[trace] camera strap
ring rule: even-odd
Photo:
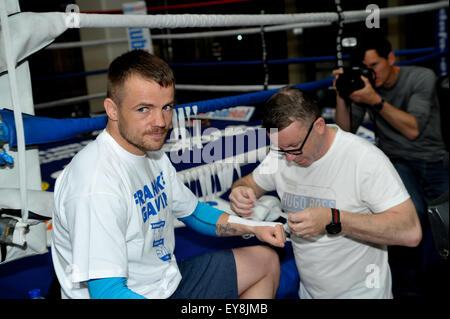
[[[378,148],[380,146],[379,144],[379,140],[377,128],[377,123],[376,125],[377,119],[376,121],[377,116],[381,116],[377,114],[379,112],[371,111],[373,115],[373,120],[374,138],[375,144]]]
[[[344,16],[342,8],[340,2],[340,0],[335,0],[336,12],[338,16],[337,25],[338,23],[338,30],[336,40],[336,52],[337,64],[338,68],[342,70],[344,66],[342,55],[342,43],[341,43],[344,25]]]
[[[262,58],[264,74],[264,82],[263,86],[265,91],[267,91],[268,90],[269,76],[268,66],[267,53],[265,37],[265,32],[264,27],[265,26],[261,25],[260,33],[261,37],[262,53]],[[264,11],[261,11],[261,14],[264,14]]]

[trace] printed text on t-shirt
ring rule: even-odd
[[[160,210],[165,208],[168,204],[167,200],[167,196],[164,190],[166,184],[162,172],[150,183],[151,187],[144,185],[143,188],[136,191],[133,196],[134,196],[135,203],[141,207],[142,218],[145,223],[151,215],[156,215]]]

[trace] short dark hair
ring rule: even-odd
[[[275,128],[279,130],[282,130],[288,126],[293,122],[297,120],[309,124],[315,119],[321,115],[317,102],[311,95],[297,88],[287,86],[282,88],[269,99],[265,104],[262,125],[269,133],[271,128]]]
[[[380,57],[387,59],[389,54],[392,50],[391,44],[383,35],[378,32],[374,31],[366,32],[362,33],[358,36],[357,43],[356,57],[359,62],[361,62],[364,60],[365,52],[372,49],[375,50]]]
[[[113,60],[108,69],[107,82],[107,97],[112,99],[116,103],[120,105],[121,101],[121,90],[126,80],[132,75],[138,75],[146,79],[153,80],[163,87],[175,86],[175,80],[173,72],[167,63],[160,58],[143,50],[137,49],[125,53]]]

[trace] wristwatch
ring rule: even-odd
[[[340,212],[338,209],[332,208],[331,207],[332,217],[331,223],[326,226],[326,230],[328,234],[336,234],[340,233],[342,228],[341,229],[340,216]]]
[[[373,107],[375,111],[380,112],[382,109],[385,101],[382,97],[382,100],[379,102],[371,106]]]

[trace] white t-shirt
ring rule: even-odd
[[[322,206],[360,214],[375,214],[386,210],[407,200],[409,195],[396,171],[386,156],[376,147],[367,141],[355,135],[345,132],[338,128],[334,141],[326,154],[308,167],[301,167],[293,163],[287,163],[286,158],[270,152],[253,173],[254,180],[260,187],[268,191],[276,190],[281,200],[283,210],[287,212],[297,212],[309,207]],[[295,258],[301,281],[299,291],[300,298],[392,298],[390,269],[388,265],[387,247],[354,239],[342,234],[332,236],[325,233],[309,239],[291,236]]]
[[[57,179],[55,186],[55,208],[53,222],[52,255],[55,270],[61,285],[63,298],[90,298],[86,281],[97,278],[116,277],[126,277],[128,288],[148,298],[168,298],[175,290],[182,279],[173,253],[175,245],[173,219],[188,216],[194,211],[198,201],[189,189],[178,179],[174,168],[165,153],[161,151],[150,152],[142,156],[133,155],[125,150],[104,130],[97,138],[77,154]]]

